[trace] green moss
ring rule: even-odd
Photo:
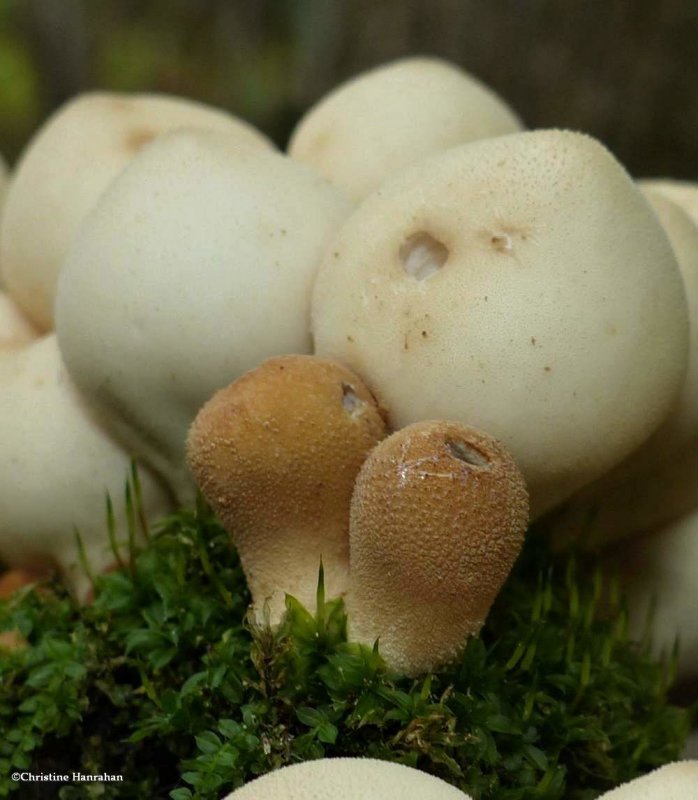
[[[0,657],[0,774],[0,798],[20,790],[21,798],[50,797],[47,785],[15,784],[8,777],[13,770],[122,774],[123,784],[53,787],[60,798],[217,798],[257,775],[287,763],[326,756],[361,755],[397,761],[431,772],[469,792],[477,800],[583,800],[679,756],[689,728],[690,713],[667,702],[671,665],[655,663],[644,645],[633,644],[626,637],[626,613],[613,586],[569,562],[559,563],[533,539],[491,612],[481,637],[470,641],[458,665],[415,681],[388,673],[378,650],[346,642],[346,619],[341,601],[319,599],[319,612],[313,616],[289,597],[286,621],[275,631],[253,625],[245,618],[249,599],[238,560],[225,531],[204,507],[167,518],[121,570],[96,580],[96,602],[79,609],[58,585],[43,593],[27,591],[0,605],[0,629],[19,629],[32,646]]]

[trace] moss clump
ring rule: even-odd
[[[438,775],[481,800],[584,800],[678,756],[689,728],[690,712],[668,704],[669,667],[650,658],[646,646],[627,641],[625,611],[613,588],[605,592],[601,575],[579,571],[572,560],[560,565],[545,549],[531,542],[494,607],[481,637],[470,641],[458,665],[416,681],[388,673],[378,650],[346,642],[346,619],[341,601],[324,599],[320,582],[318,614],[313,616],[290,597],[286,619],[277,631],[247,621],[248,594],[238,560],[222,528],[204,507],[166,518],[144,547],[120,570],[96,580],[94,604],[79,609],[57,584],[44,592],[26,591],[0,606],[0,629],[19,629],[31,646],[0,656],[0,798],[16,792],[23,798],[217,798],[259,774],[291,762],[328,756],[363,755],[401,762]],[[13,783],[9,776],[15,770],[121,774],[123,783],[68,785]]]

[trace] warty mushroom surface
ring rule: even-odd
[[[406,426],[375,447],[360,470],[352,498],[350,524],[350,589],[347,601],[349,638],[372,646],[378,639],[380,652],[390,668],[410,676],[433,671],[459,657],[469,637],[478,634],[494,601],[520,551],[528,521],[528,497],[523,478],[511,456],[494,438],[454,422],[427,421]]]
[[[312,316],[316,354],[344,362],[364,378],[396,429],[420,419],[453,419],[490,432],[510,450],[527,480],[533,514],[535,518],[620,462],[658,427],[670,411],[683,382],[688,360],[688,306],[672,247],[654,214],[624,169],[597,140],[569,131],[541,130],[474,142],[431,156],[389,180],[354,212],[327,249],[315,286]]]
[[[220,131],[242,146],[270,149],[271,143],[248,124],[222,111],[192,101],[165,95],[97,92],[77,96],[52,115],[27,145],[14,171],[8,190],[0,228],[0,268],[5,285],[23,310],[42,331],[53,330],[54,305],[58,276],[66,255],[80,225],[107,186],[146,144],[166,131],[184,127],[198,127]]]
[[[195,480],[231,534],[242,563],[258,617],[263,620],[267,602],[271,624],[277,623],[285,610],[285,593],[293,596],[314,611],[321,561],[323,566],[326,596],[335,598],[346,593],[349,576],[349,510],[355,478],[370,450],[386,435],[385,423],[370,393],[359,377],[340,365],[310,356],[291,355],[269,359],[214,395],[199,412],[190,430],[187,442],[188,461]]]
[[[80,231],[61,274],[57,303],[57,334],[67,368],[85,398],[128,449],[159,473],[183,503],[193,498],[193,485],[185,461],[185,435],[199,408],[218,390],[268,357],[284,353],[310,353],[309,307],[312,283],[326,244],[349,212],[349,202],[310,169],[263,148],[242,148],[221,132],[183,131],[164,135],[147,147],[107,190]]]
[[[228,795],[224,800],[360,800],[439,800],[472,800],[469,796],[438,778],[404,765],[367,758],[334,758],[309,761],[284,767],[256,779]]]
[[[378,188],[390,175],[430,154],[465,142],[514,132],[523,129],[521,121],[502,99],[478,80],[456,66],[436,58],[407,58],[370,70],[338,86],[308,111],[297,125],[289,145],[289,155],[311,166],[357,202]]]

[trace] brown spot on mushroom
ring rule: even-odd
[[[339,596],[346,591],[348,579],[348,533],[350,500],[356,475],[371,448],[386,434],[384,419],[371,393],[359,377],[341,365],[315,357],[291,355],[270,359],[213,396],[201,409],[192,426],[187,441],[188,462],[195,480],[235,540],[257,611],[269,600],[271,620],[277,622],[284,610],[284,594],[289,592],[309,608],[314,608],[319,566],[323,561],[327,596]]]
[[[451,422],[429,421],[409,425],[374,447],[358,475],[352,500],[350,530],[351,587],[348,602],[350,633],[353,639],[370,644],[379,639],[381,653],[391,667],[411,676],[434,669],[460,655],[468,636],[477,633],[519,552],[528,520],[528,497],[523,479],[511,456],[496,440],[476,430]]]
[[[126,149],[134,153],[138,152],[146,145],[150,142],[157,136],[157,132],[150,129],[141,128],[130,131],[127,136],[125,142]]]

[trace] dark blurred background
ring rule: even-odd
[[[335,84],[364,69],[407,54],[434,54],[458,63],[493,87],[513,105],[530,127],[560,126],[587,131],[604,141],[634,174],[698,179],[698,0],[328,0],[0,0],[0,149],[11,161],[40,121],[67,97],[88,88],[164,91],[196,98],[231,110],[255,123],[283,145],[301,112]]]

